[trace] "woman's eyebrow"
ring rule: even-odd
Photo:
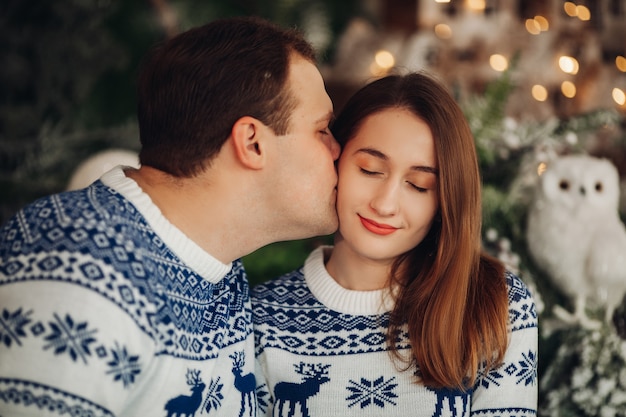
[[[412,166],[410,169],[413,171],[418,171],[422,172],[431,173],[435,175],[438,175],[438,171],[436,168],[428,166],[416,165],[417,166]]]
[[[363,153],[365,153],[380,159],[384,160],[388,160],[388,159],[387,155],[376,149],[372,148],[360,148],[355,151],[354,154]]]

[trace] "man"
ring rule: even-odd
[[[141,145],[139,169],[117,167],[87,188],[40,199],[16,214],[0,232],[0,416],[45,416],[78,415],[109,416],[256,415],[254,352],[247,281],[239,258],[269,243],[331,233],[337,228],[335,163],[340,149],[327,128],[333,111],[310,45],[297,34],[251,17],[216,21],[184,33],[159,46],[146,59],[138,81],[138,115]]]

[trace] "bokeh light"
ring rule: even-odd
[[[590,11],[586,6],[582,5],[577,5],[576,8],[576,12],[579,19],[583,21],[587,21],[590,20],[591,16],[591,12]]]
[[[384,69],[388,69],[392,68],[395,64],[395,59],[393,55],[388,51],[384,50],[379,50],[375,55],[375,61],[378,66]]]
[[[435,26],[434,30],[437,37],[441,39],[450,39],[452,36],[452,30],[450,26],[446,24],[442,23],[440,23]]]
[[[495,70],[500,72],[505,71],[508,67],[508,62],[507,58],[500,54],[495,54],[491,55],[489,60],[490,64],[491,67]]]
[[[575,58],[567,56],[561,56],[559,59],[559,66],[563,72],[570,74],[577,74],[579,69],[579,64],[577,60]]]
[[[486,0],[468,0],[468,6],[471,10],[476,11],[481,11],[485,10],[486,6]]]
[[[626,93],[622,90],[621,89],[616,87],[617,88],[613,88],[612,93],[613,100],[619,105],[622,106],[626,105]]]
[[[548,20],[545,17],[538,15],[534,17],[534,19],[537,23],[539,26],[541,31],[547,31],[549,28],[549,24]]]
[[[576,87],[574,83],[570,81],[564,81],[561,85],[561,91],[564,96],[568,98],[572,98],[576,96],[576,91],[577,93]]]
[[[575,4],[571,2],[565,2],[564,5],[564,10],[567,15],[572,17],[576,17],[577,15],[577,8]]]
[[[626,57],[619,55],[621,56],[617,56],[615,60],[616,66],[621,72],[626,72]]]
[[[547,99],[548,95],[547,89],[543,86],[539,84],[534,84],[531,90],[531,93],[534,99],[541,102],[545,101]]]
[[[525,23],[526,30],[530,33],[534,35],[537,35],[541,33],[541,27],[539,23],[534,19],[527,19]]]

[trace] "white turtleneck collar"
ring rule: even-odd
[[[133,204],[146,220],[157,235],[186,265],[194,270],[201,276],[211,283],[217,283],[231,270],[232,263],[224,264],[205,251],[176,227],[165,217],[147,194],[140,188],[136,182],[125,175],[122,167],[118,166],[103,175],[100,179],[105,185],[117,191]]]
[[[325,250],[331,251],[333,246],[321,246],[314,250],[305,261],[303,269],[306,283],[314,296],[323,304],[330,309],[339,312],[354,315],[373,315],[380,314],[391,311],[394,305],[394,302],[388,289],[365,291],[348,290],[337,283],[329,274],[325,266],[324,259]]]

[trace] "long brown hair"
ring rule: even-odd
[[[333,134],[343,147],[357,132],[363,122],[368,116],[388,108],[399,108],[408,110],[428,124],[434,138],[438,167],[439,212],[428,234],[418,246],[397,258],[392,268],[391,281],[399,288],[394,309],[390,313],[387,337],[389,346],[394,356],[407,362],[407,368],[417,364],[419,379],[427,386],[467,389],[475,383],[479,368],[484,365],[487,371],[501,362],[507,346],[508,305],[507,290],[503,264],[484,253],[481,248],[481,181],[473,136],[463,112],[443,84],[425,73],[412,73],[407,75],[391,75],[368,84],[349,99],[332,127]],[[406,325],[413,355],[409,357],[403,356],[398,347],[398,335],[403,334]]]

